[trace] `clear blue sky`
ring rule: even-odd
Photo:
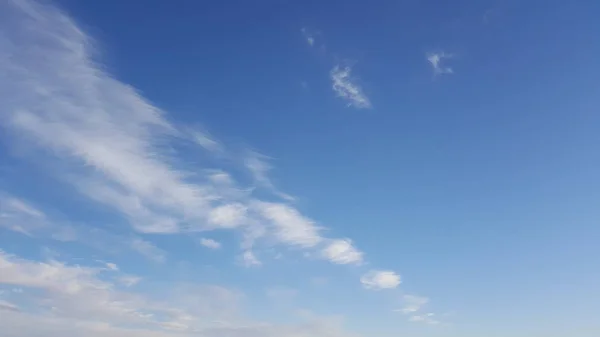
[[[55,336],[347,337],[351,336],[478,337],[592,337],[600,335],[600,211],[600,85],[600,20],[600,2],[591,0],[329,1],[73,1],[0,0],[0,324],[10,337]]]

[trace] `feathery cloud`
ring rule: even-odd
[[[355,81],[351,74],[352,70],[351,66],[345,66],[335,65],[330,73],[332,84],[332,88],[337,96],[347,101],[348,106],[352,106],[359,109],[367,108],[368,109],[372,107],[370,100],[364,93],[362,89]]]
[[[273,193],[277,196],[288,201],[293,201],[295,198],[278,190],[272,182],[268,175],[268,174],[272,167],[268,162],[270,158],[255,151],[247,151],[246,155],[244,159],[244,164],[246,168],[250,171],[256,183],[261,187],[265,188]]]
[[[5,194],[0,194],[0,226],[16,232],[31,236],[34,231],[45,225],[45,214],[33,206],[21,199]]]
[[[434,75],[451,74],[454,72],[452,68],[447,66],[446,67],[442,65],[442,61],[453,57],[454,55],[443,52],[431,52],[426,54],[426,59],[430,64],[433,70]]]
[[[403,297],[404,305],[402,309],[396,310],[397,311],[401,312],[404,314],[409,314],[414,313],[418,311],[429,302],[429,298],[412,295],[404,295]]]
[[[59,178],[75,187],[80,193],[126,219],[134,230],[141,233],[171,234],[219,229],[235,229],[244,232],[242,260],[246,266],[261,264],[251,249],[255,241],[264,238],[292,247],[319,252],[323,258],[338,264],[360,263],[364,255],[346,239],[325,238],[316,222],[285,202],[263,201],[248,193],[233,193],[239,190],[234,179],[227,173],[207,173],[189,172],[184,158],[174,157],[166,149],[171,141],[179,142],[191,139],[210,152],[226,151],[222,144],[203,133],[194,133],[191,138],[188,129],[170,122],[166,112],[153,105],[132,87],[115,79],[94,56],[93,40],[80,29],[72,19],[56,8],[24,0],[16,0],[1,4],[0,10],[12,19],[0,21],[0,29],[5,33],[0,41],[0,86],[4,89],[0,103],[0,121],[14,139],[41,148],[39,160],[57,161],[64,170]],[[351,75],[351,67],[335,66],[330,73],[334,91],[355,108],[371,108],[371,103]],[[267,175],[270,168],[264,157],[251,152],[245,159],[245,164],[259,183],[275,192],[276,196],[289,201],[290,197],[278,191]],[[360,278],[363,285],[371,289],[395,288],[400,282],[399,276],[389,271],[375,271]],[[166,252],[145,240],[136,237],[122,241],[129,248],[158,262],[166,261]],[[5,204],[30,217],[43,217],[43,213],[14,202]],[[75,229],[66,236],[71,240],[78,238],[81,234]]]
[[[294,208],[288,205],[280,203],[256,202],[254,205],[255,210],[261,214],[265,219],[269,220],[274,236],[280,241],[295,246],[308,248],[313,247],[320,243],[323,239],[319,233],[320,229],[315,224],[312,220],[302,215]]]
[[[435,320],[435,314],[433,313],[425,313],[427,314],[419,315],[413,315],[409,317],[409,321],[414,322],[419,322],[432,325],[436,325],[440,323],[436,318]]]
[[[377,290],[388,289],[392,289],[397,287],[401,283],[401,279],[399,275],[392,271],[380,270],[371,270],[362,276],[360,280],[363,285],[367,289]]]
[[[131,240],[131,248],[141,254],[155,261],[155,262],[162,263],[166,261],[166,252],[156,246],[150,242],[136,237]]]
[[[307,44],[311,47],[315,44],[315,33],[311,31],[305,27],[304,26],[301,30],[301,32],[303,36],[306,40]]]

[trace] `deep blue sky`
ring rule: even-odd
[[[594,336],[600,332],[595,313],[600,310],[599,220],[600,182],[600,113],[600,62],[600,1],[544,1],[458,1],[84,1],[62,0],[38,8],[36,17],[7,0],[0,43],[1,89],[3,126],[2,147],[0,250],[20,257],[22,264],[55,259],[67,267],[77,259],[111,261],[143,279],[133,291],[137,294],[164,294],[175,288],[218,286],[235,293],[211,299],[220,308],[238,294],[245,299],[225,315],[231,325],[242,319],[270,322],[281,336],[294,336],[297,323],[306,319],[314,336],[328,336],[315,321],[336,325],[338,315],[345,320],[337,334],[440,336]],[[55,289],[13,277],[0,278],[7,288]],[[7,303],[36,312],[29,300],[5,298]],[[116,327],[138,327],[135,323],[114,321],[98,314],[98,320]],[[167,319],[159,313],[161,329],[186,321],[180,317]],[[65,226],[78,228],[69,240],[55,239]],[[232,184],[214,181],[216,171],[226,173]],[[195,315],[204,315],[200,309],[173,302]],[[157,123],[152,116],[153,107],[164,111]],[[201,337],[211,334],[192,324]],[[32,216],[43,224],[31,229]],[[226,213],[212,211],[227,204]],[[323,228],[315,238],[310,230]]]

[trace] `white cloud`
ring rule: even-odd
[[[142,280],[141,277],[130,275],[124,275],[119,277],[118,276],[117,280],[119,283],[127,287],[129,287],[133,286],[137,284]]]
[[[251,250],[246,250],[241,256],[241,262],[244,266],[249,267],[255,266],[259,266],[262,264],[258,258],[256,256]]]
[[[64,13],[50,6],[42,6],[26,0],[1,4],[0,11],[12,20],[0,20],[0,31],[5,32],[0,39],[0,86],[4,89],[0,103],[0,122],[17,141],[40,148],[36,160],[48,160],[61,169],[60,181],[69,183],[86,196],[125,218],[137,232],[167,234],[218,229],[240,229],[244,234],[242,259],[245,265],[260,265],[252,246],[258,239],[267,238],[277,243],[306,250],[316,250],[333,263],[345,264],[362,262],[362,253],[346,239],[327,239],[321,235],[321,227],[294,207],[284,202],[258,200],[249,193],[237,193],[234,179],[227,173],[188,172],[189,163],[169,148],[171,141],[190,140],[189,129],[179,127],[168,121],[166,113],[153,105],[130,86],[115,79],[93,56],[93,41]],[[351,68],[335,66],[330,73],[335,93],[357,108],[371,108],[371,103],[351,76]],[[290,201],[291,197],[278,191],[268,176],[270,168],[266,157],[250,151],[244,158],[246,168],[252,172],[256,183],[271,190],[278,197]],[[137,238],[120,240],[120,244],[158,262],[166,261],[166,252],[147,241]],[[394,288],[399,282],[399,277],[391,272],[378,272],[383,274],[364,276],[361,281],[368,288]],[[74,241],[83,237],[96,239],[93,231],[61,226],[55,237]],[[193,140],[211,152],[224,151],[223,145],[203,133],[194,133]],[[43,218],[44,214],[19,202],[3,203],[31,218]]]
[[[395,288],[401,283],[401,279],[399,275],[392,271],[371,270],[362,276],[360,280],[363,285],[366,289],[378,290],[385,289],[390,289]]]
[[[166,258],[166,252],[156,246],[150,242],[139,238],[133,238],[130,243],[132,249],[145,256],[159,263],[165,262]]]
[[[4,195],[0,197],[0,209],[2,212],[17,213],[24,214],[36,218],[44,218],[45,216],[43,212],[37,209],[31,205],[20,199],[13,197]]]
[[[96,276],[102,269],[98,268],[71,267],[59,262],[53,261],[46,263],[37,263],[32,261],[20,259],[0,251],[0,283],[20,286],[49,289],[69,293],[76,293],[85,288],[103,289],[107,287],[106,283],[97,279]]]
[[[5,194],[0,194],[0,226],[10,230],[31,236],[33,231],[34,231],[45,225],[45,214],[33,206],[21,199]]]
[[[175,293],[170,296],[171,304],[149,299],[139,294],[125,292],[119,289],[111,280],[101,276],[102,268],[97,268],[68,265],[62,262],[54,261],[46,263],[23,259],[0,252],[0,283],[45,290],[41,292],[32,292],[28,295],[20,298],[25,301],[30,300],[28,306],[33,306],[40,315],[33,318],[32,323],[37,324],[42,323],[47,317],[69,319],[75,326],[88,323],[99,324],[108,328],[113,328],[123,325],[144,327],[154,329],[158,326],[166,325],[170,323],[187,321],[190,328],[199,326],[214,319],[228,315],[230,311],[229,291],[220,287],[194,287],[193,292]],[[6,326],[7,322],[1,320],[0,325]],[[17,336],[27,336],[27,334],[13,334]],[[11,308],[7,303],[4,309]],[[122,282],[118,277],[116,282]],[[202,321],[206,317],[206,322]]]
[[[292,245],[307,248],[314,247],[323,240],[319,233],[320,230],[311,219],[305,217],[294,208],[288,205],[280,203],[255,202],[254,207],[263,217],[269,220],[275,237],[280,241]]]
[[[307,44],[312,47],[315,43],[315,34],[305,27],[301,29],[302,34],[306,40]]]
[[[271,171],[272,167],[268,162],[270,158],[255,151],[247,151],[244,161],[244,165],[251,173],[256,183],[260,186],[270,191],[276,195],[284,199],[292,202],[295,198],[278,190],[272,182],[268,175],[269,171]]]
[[[165,234],[218,229],[240,229],[244,234],[243,250],[250,249],[258,239],[268,238],[279,243],[305,249],[315,249],[324,239],[315,223],[290,205],[276,202],[263,202],[236,188],[234,179],[227,172],[203,171],[189,172],[186,159],[167,151],[171,140],[193,140],[209,150],[224,151],[224,146],[204,133],[190,132],[188,127],[179,128],[166,119],[166,113],[152,105],[133,88],[114,79],[93,57],[93,41],[67,16],[50,6],[40,6],[32,2],[21,0],[17,7],[12,2],[2,8],[13,19],[0,21],[0,29],[4,32],[0,54],[0,85],[6,89],[0,102],[1,122],[18,141],[41,148],[37,160],[47,160],[60,167],[60,181],[70,183],[84,195],[123,216],[137,232]],[[278,197],[289,200],[293,198],[277,190],[268,176],[270,167],[265,156],[250,151],[244,154],[244,162],[258,184],[271,190]],[[144,240],[138,239],[122,244],[157,261],[164,261],[165,253]],[[349,79],[349,70],[338,69],[332,73],[336,87],[348,97],[355,98],[357,93]],[[61,226],[52,230],[52,237],[70,241],[95,237],[73,227]],[[40,216],[32,208],[20,207],[21,211],[32,216]]]
[[[0,311],[12,311],[17,312],[21,310],[14,304],[7,301],[3,300],[0,299]]]
[[[348,66],[343,67],[337,64],[331,71],[330,74],[332,82],[332,87],[336,95],[347,101],[348,105],[359,109],[366,108],[368,109],[372,107],[370,100],[364,93],[362,89],[355,81],[351,74],[352,69]]]
[[[452,54],[448,54],[444,52],[432,52],[426,54],[426,58],[432,67],[433,71],[434,71],[434,75],[449,74],[453,74],[453,69],[450,67],[444,67],[441,62],[445,59],[452,58],[453,56]]]
[[[182,223],[193,219],[204,220],[217,196],[207,188],[191,183],[184,170],[177,169],[168,157],[161,153],[165,139],[185,136],[164,118],[164,113],[141,97],[134,89],[112,78],[92,58],[91,39],[82,32],[70,18],[49,6],[39,6],[23,0],[19,6],[6,5],[6,11],[13,19],[2,23],[3,45],[1,52],[3,83],[11,83],[3,94],[11,99],[0,102],[1,118],[20,140],[31,142],[47,150],[48,156],[57,156],[72,167],[70,179],[83,193],[126,214],[138,231],[169,232],[181,230]]]
[[[242,204],[234,202],[235,203],[226,204],[218,206],[209,211],[208,218],[209,223],[218,227],[225,228],[235,228],[241,225],[246,223],[248,221],[246,215],[247,211],[247,207]]]
[[[440,322],[436,319],[434,318],[435,314],[433,313],[425,313],[427,314],[419,315],[413,315],[409,317],[409,321],[414,322],[421,322],[426,324],[435,325],[439,324]]]
[[[341,264],[360,264],[363,260],[363,253],[354,247],[350,239],[339,239],[335,240],[332,240],[322,251],[323,256],[330,261],[334,263]]]
[[[212,249],[217,249],[221,248],[221,244],[219,242],[209,238],[201,238],[199,241],[202,246]]]
[[[402,309],[396,310],[401,312],[405,314],[409,314],[414,313],[421,310],[422,307],[426,305],[429,301],[429,299],[425,297],[423,297],[412,295],[404,295],[403,298],[404,305]]]
[[[103,336],[132,337],[152,336],[157,337],[171,337],[193,335],[208,337],[228,336],[235,337],[275,337],[279,336],[298,337],[308,336],[323,337],[348,337],[353,336],[342,331],[339,320],[320,317],[309,317],[305,323],[296,325],[279,325],[252,321],[240,316],[240,302],[244,294],[218,286],[185,285],[174,288],[167,297],[168,302],[154,300],[144,295],[122,291],[109,279],[101,275],[103,268],[97,268],[69,265],[63,262],[55,261],[48,263],[28,260],[0,252],[0,283],[42,290],[24,295],[19,299],[35,310],[25,312],[11,302],[0,300],[0,324],[3,334],[16,337],[41,336],[64,336],[68,337],[83,336],[99,337]],[[294,294],[282,288],[272,292],[273,298],[288,298]]]
[[[110,263],[109,262],[105,263],[106,267],[110,270],[114,271],[118,271],[119,270],[118,266],[114,263]]]
[[[216,153],[222,153],[224,150],[222,145],[217,141],[212,138],[208,133],[195,130],[190,131],[191,138],[199,145],[205,149],[211,152]]]

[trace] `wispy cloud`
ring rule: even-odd
[[[363,260],[363,253],[353,246],[351,239],[336,239],[338,240],[333,240],[321,251],[324,257],[334,263],[341,264],[360,264]]]
[[[291,305],[298,295],[298,290],[293,288],[282,286],[271,287],[267,288],[265,292],[267,297],[273,302],[278,305]]]
[[[403,298],[404,305],[402,309],[396,310],[405,314],[409,314],[414,313],[421,310],[422,307],[426,305],[429,301],[429,299],[425,297],[423,297],[412,295],[404,295]]]
[[[25,201],[16,197],[5,194],[0,194],[0,226],[26,235],[32,235],[32,232],[37,230],[45,224],[45,214]]]
[[[221,244],[219,242],[209,238],[201,238],[199,241],[199,243],[203,246],[207,248],[213,249],[217,249],[221,248]]]
[[[414,322],[419,322],[432,325],[436,325],[440,323],[435,317],[435,313],[425,313],[427,314],[417,315],[413,315],[409,317],[409,321]]]
[[[119,270],[118,266],[114,263],[106,262],[105,264],[106,268],[107,268],[112,271],[117,271]]]
[[[350,66],[345,66],[335,65],[330,73],[332,84],[332,88],[337,96],[345,100],[348,105],[360,109],[368,109],[372,107],[370,100],[365,94],[360,86],[356,83],[356,79],[351,75],[352,69]]]
[[[248,267],[258,266],[262,265],[262,263],[256,256],[253,251],[249,250],[246,250],[240,257],[240,261],[243,266]]]
[[[272,169],[271,164],[267,161],[272,158],[251,150],[246,153],[244,160],[244,164],[246,168],[250,171],[253,177],[255,182],[261,187],[265,188],[272,192],[277,196],[282,198],[288,201],[293,201],[295,198],[278,190],[273,183],[269,177],[269,173]]]
[[[223,153],[224,151],[223,146],[216,140],[212,138],[209,134],[205,132],[201,132],[197,130],[190,130],[189,133],[192,140],[206,150],[215,153]]]
[[[15,329],[14,320],[29,318],[29,325],[39,325],[44,326],[47,319],[60,319],[71,323],[74,329],[87,323],[104,327],[104,334],[96,335],[135,336],[151,336],[160,331],[166,332],[176,327],[180,330],[199,333],[201,329],[213,329],[224,328],[213,322],[231,317],[236,314],[239,295],[234,291],[222,287],[212,286],[201,286],[183,287],[172,292],[169,302],[163,302],[140,294],[129,292],[119,286],[119,274],[115,280],[102,273],[104,269],[84,266],[76,266],[57,261],[45,263],[12,256],[0,251],[0,283],[41,290],[19,298],[35,309],[32,313],[22,313],[26,316],[7,317],[6,312],[20,312],[15,305],[6,301],[0,302],[0,310],[4,311],[0,319],[5,334],[7,329]],[[29,336],[38,334],[24,331],[22,326],[17,332],[8,334],[14,336]],[[130,330],[132,326],[147,330],[147,334],[135,334],[135,330]],[[54,335],[55,329],[44,331],[43,335]],[[83,333],[80,335],[93,336],[97,334],[93,333]],[[223,335],[225,331],[221,330],[217,335]],[[68,332],[65,336],[77,336]],[[118,334],[108,333],[120,330]],[[240,337],[245,334],[234,335]]]
[[[138,233],[171,234],[226,229],[243,232],[242,260],[245,265],[259,265],[255,243],[261,240],[306,251],[336,264],[361,263],[365,256],[350,240],[325,237],[321,226],[289,202],[292,198],[278,190],[268,176],[270,168],[266,157],[251,151],[241,159],[252,173],[256,183],[273,191],[277,200],[264,201],[249,192],[244,193],[230,173],[200,170],[190,171],[186,158],[169,151],[171,142],[191,141],[210,152],[227,152],[226,146],[205,133],[194,133],[170,121],[166,112],[153,105],[134,88],[115,79],[94,56],[93,40],[80,29],[72,19],[56,8],[24,0],[2,2],[0,10],[12,19],[0,21],[0,29],[5,33],[0,41],[0,85],[3,89],[0,105],[0,123],[9,131],[13,141],[35,146],[42,150],[36,160],[46,160],[61,166],[60,181],[68,183],[92,202],[99,203],[122,218]],[[352,68],[337,65],[330,72],[334,91],[350,105],[359,108],[371,108],[371,103],[351,74]],[[166,261],[166,251],[139,237],[128,237],[119,243],[158,262]],[[401,278],[392,271],[374,271],[363,276],[360,281],[369,289],[396,288]],[[2,203],[15,212],[33,218],[43,218],[44,214],[21,203]],[[80,231],[74,227],[61,226],[65,231],[64,239],[75,240],[83,235],[97,239],[92,229]]]
[[[0,300],[0,311],[8,311],[19,312],[20,310],[17,305],[14,304],[5,300]]]
[[[306,41],[308,45],[312,47],[315,43],[315,36],[316,34],[309,29],[305,27],[304,26],[301,30],[301,32]]]
[[[360,280],[363,286],[367,289],[375,290],[390,289],[396,288],[400,285],[401,281],[400,275],[399,275],[392,271],[380,270],[371,270],[362,276]]]
[[[448,59],[453,57],[454,55],[443,52],[431,52],[426,54],[426,59],[430,64],[432,68],[435,76],[436,75],[449,74],[453,74],[454,72],[452,68],[448,66],[444,66],[442,63],[444,59]]]
[[[133,238],[131,241],[131,248],[141,254],[159,263],[162,263],[166,261],[166,252],[156,246],[150,242],[139,238]]]
[[[299,247],[310,248],[315,246],[322,242],[323,238],[320,234],[320,228],[316,226],[314,221],[304,216],[297,210],[291,206],[281,203],[259,202],[255,202],[252,207],[263,216],[268,221],[271,226],[269,227],[273,233],[275,238],[284,243]]]
[[[274,231],[270,237],[279,239],[281,243],[311,247],[322,241],[314,224],[291,206],[277,203],[265,203],[255,199],[231,194],[234,183],[229,175],[225,185],[222,179],[216,181],[213,174],[203,177],[188,172],[175,164],[185,159],[172,160],[162,152],[163,144],[171,138],[188,139],[189,132],[180,130],[165,118],[166,114],[149,103],[132,88],[115,80],[92,59],[89,47],[92,42],[71,20],[58,11],[31,6],[12,11],[23,20],[12,20],[18,24],[7,31],[23,31],[19,36],[8,36],[11,43],[2,51],[8,61],[2,64],[7,75],[3,80],[10,81],[8,97],[13,99],[0,102],[7,126],[18,132],[19,140],[35,144],[48,151],[48,157],[61,160],[63,165],[69,165],[68,180],[80,191],[92,200],[105,204],[126,217],[135,230],[144,233],[175,233],[223,228],[228,229],[244,227],[266,221],[272,223]],[[250,169],[258,183],[276,191],[267,174],[270,168],[264,156],[252,151],[245,157],[245,164]],[[209,148],[223,148],[217,141],[203,134],[196,134],[196,140]],[[147,252],[147,246],[135,240],[132,247],[141,252]],[[289,201],[289,196],[277,192],[279,196]]]
[[[141,277],[130,275],[124,275],[119,277],[115,280],[119,283],[127,287],[130,287],[135,285],[139,283],[142,279]]]
[[[403,302],[403,306],[401,309],[393,310],[408,316],[408,320],[412,322],[416,322],[428,324],[432,325],[436,325],[440,323],[440,322],[436,317],[435,313],[430,312],[424,313],[420,313],[429,302],[429,298],[413,295],[405,294],[402,298]]]

